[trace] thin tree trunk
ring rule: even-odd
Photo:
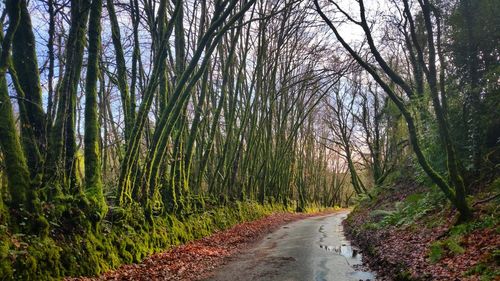
[[[96,204],[98,219],[103,218],[107,210],[105,199],[103,193],[103,188],[101,174],[101,159],[99,142],[100,130],[98,115],[97,85],[99,74],[99,57],[101,41],[101,25],[100,20],[102,12],[102,0],[93,0],[91,5],[90,12],[88,36],[89,40],[88,49],[87,73],[85,91],[85,134],[84,145],[85,167],[85,192],[92,204]]]

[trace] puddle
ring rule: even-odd
[[[376,280],[374,273],[367,271],[362,270],[363,266],[362,257],[361,251],[357,248],[350,245],[350,244],[346,239],[343,233],[343,229],[341,224],[337,225],[336,224],[332,230],[332,225],[321,225],[319,229],[321,236],[319,239],[319,247],[324,250],[333,254],[339,255],[344,257],[347,263],[352,269],[353,271],[349,273],[350,277],[356,280]],[[324,280],[319,275],[317,279],[318,280]],[[333,245],[329,244],[329,242],[333,244],[340,243],[340,245]],[[337,239],[331,239],[336,237]],[[336,240],[340,238],[340,241]]]
[[[375,280],[375,276],[370,272],[359,271],[355,271],[351,273],[350,272],[350,276],[358,280],[366,281],[364,280]]]
[[[352,246],[347,245],[343,244],[345,245],[337,246],[338,247],[327,245],[320,245],[320,248],[324,249],[325,251],[332,252],[336,253],[350,259],[354,259],[361,262],[362,260],[362,256],[359,250],[352,247]]]

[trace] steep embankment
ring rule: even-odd
[[[437,189],[424,187],[410,180],[400,181],[390,186],[378,188],[374,193],[374,200],[363,200],[344,223],[347,234],[363,251],[371,268],[377,271],[381,280],[498,280],[500,272],[500,218],[498,194],[500,187],[500,179],[475,190],[475,195],[469,198],[475,209],[474,221],[455,226],[456,212]]]
[[[240,223],[258,219],[276,212],[286,212],[290,210],[280,204],[268,205],[261,205],[254,202],[236,202],[225,206],[206,208],[199,212],[184,216],[167,215],[163,217],[155,217],[153,221],[147,221],[140,209],[136,209],[123,212],[126,216],[118,218],[115,211],[104,220],[99,228],[86,229],[78,224],[77,215],[67,216],[68,220],[56,225],[47,238],[42,238],[35,236],[9,233],[5,228],[0,228],[0,280],[57,280],[67,276],[89,276],[98,275],[124,264],[137,263],[154,253],[162,252],[171,247],[204,237],[220,230],[226,229]]]
[[[140,210],[125,212],[129,216],[118,219],[110,215],[103,221],[101,227],[87,230],[73,225],[73,229],[67,229],[68,223],[62,223],[44,239],[35,236],[11,233],[0,227],[0,280],[59,280],[64,277],[77,276],[95,276],[110,272],[100,278],[115,280],[119,279],[136,280],[141,276],[149,280],[165,280],[165,275],[167,280],[191,280],[193,276],[235,251],[231,242],[243,244],[259,237],[263,233],[269,232],[276,226],[289,221],[310,215],[295,213],[292,206],[286,207],[278,203],[262,205],[255,202],[247,201],[230,203],[225,206],[215,207],[206,206],[198,212],[183,216],[168,215],[155,217],[152,221],[146,221]],[[305,211],[311,213],[319,211],[318,207],[312,206]],[[122,265],[132,263],[136,265],[123,266],[119,271],[108,272]],[[220,233],[220,231],[236,226],[232,231]],[[218,233],[207,240],[199,240],[214,233]],[[74,216],[68,218],[75,220],[74,224],[78,223]],[[186,244],[194,240],[198,240],[193,244]]]
[[[278,212],[250,222],[246,222],[238,224],[231,228],[223,231],[219,231],[207,237],[178,246],[171,249],[151,256],[139,263],[124,265],[115,270],[107,272],[99,277],[89,278],[67,278],[67,280],[81,281],[90,280],[182,280],[202,280],[211,274],[213,269],[224,263],[226,259],[238,253],[267,234],[276,230],[282,225],[298,220],[310,217],[332,213],[334,209],[326,209],[322,212],[304,213]]]

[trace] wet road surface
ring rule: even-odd
[[[291,223],[266,237],[254,247],[232,258],[228,263],[217,270],[215,276],[207,280],[216,281],[243,281],[258,280],[287,281],[344,281],[375,280],[374,274],[360,269],[361,261],[361,255],[358,250],[351,247],[349,242],[344,237],[341,223],[346,217],[349,211],[342,211],[330,215],[311,218]]]

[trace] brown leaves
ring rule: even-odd
[[[429,272],[435,272],[438,276],[442,277],[441,280],[451,280],[448,278],[458,278],[461,280],[479,280],[479,276],[462,276],[464,272],[481,262],[488,260],[491,252],[500,246],[500,237],[494,229],[485,228],[477,230],[465,236],[462,241],[461,246],[465,249],[465,253],[457,255],[452,255],[450,254],[445,257],[438,263],[434,265],[430,265],[428,269]]]
[[[88,278],[70,279],[83,281],[90,280],[193,280],[199,280],[209,276],[211,270],[223,264],[226,258],[239,252],[255,241],[284,224],[292,221],[311,216],[304,214],[278,213],[255,221],[239,224],[228,230],[217,232],[210,236],[190,243],[173,248],[165,252],[148,257],[140,264],[125,265],[113,271],[104,274],[96,278]]]
[[[380,229],[362,227],[371,219],[369,215],[371,210],[380,209],[387,204],[393,204],[415,191],[416,189],[404,189],[400,188],[390,192],[384,196],[379,196],[378,200],[371,205],[356,209],[345,224],[346,234],[365,251],[365,257],[371,268],[377,271],[380,280],[393,280],[396,275],[403,272],[418,280],[479,280],[478,272],[474,272],[469,275],[464,274],[479,263],[487,263],[490,267],[491,253],[500,247],[500,235],[496,232],[495,227],[475,230],[458,239],[459,247],[463,248],[463,253],[455,253],[443,246],[443,254],[441,259],[434,264],[429,261],[430,246],[436,241],[444,241],[449,238],[449,231],[453,224],[455,215],[450,209],[442,210],[427,214],[427,218],[416,222],[408,228],[399,228],[392,226]],[[428,223],[443,218],[443,216],[447,216],[440,224]],[[480,210],[476,212],[479,218]]]

